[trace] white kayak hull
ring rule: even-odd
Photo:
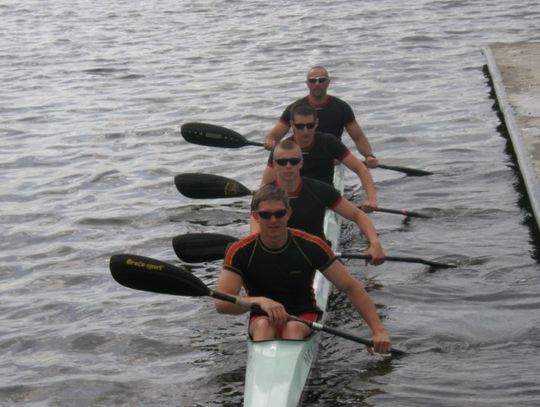
[[[318,351],[320,336],[320,332],[313,332],[306,340],[298,341],[288,340],[248,341],[248,355],[245,380],[244,401],[244,407],[296,407],[301,399],[302,393]],[[341,226],[341,218],[332,211],[327,211],[324,224],[325,234],[333,249],[337,251]],[[313,285],[317,303],[322,312],[326,310],[332,284],[319,272],[316,273]],[[336,188],[343,194],[343,166],[337,166],[334,182]],[[325,312],[322,317],[321,323],[325,318]]]
[[[315,333],[308,339],[304,341],[282,340],[275,340],[259,342],[248,341],[248,362],[246,371],[245,386],[249,391],[245,393],[244,406],[273,407],[296,407],[300,399],[314,359],[318,350],[319,333]]]

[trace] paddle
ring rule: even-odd
[[[376,168],[378,168],[396,171],[405,173],[406,174],[412,176],[426,176],[431,175],[434,173],[428,171],[399,166],[387,165],[379,163]]]
[[[199,297],[206,296],[237,304],[243,307],[260,311],[258,305],[247,302],[240,299],[211,289],[198,278],[183,267],[179,267],[157,260],[143,256],[128,254],[117,254],[110,257],[110,270],[113,277],[118,283],[126,287],[139,290],[180,296]],[[330,328],[318,323],[305,320],[289,315],[289,319],[304,323],[314,330],[323,331],[370,347],[374,346],[372,341]],[[392,348],[391,353],[395,355],[405,355],[404,351]]]
[[[263,147],[264,143],[250,141],[240,134],[230,129],[216,125],[194,122],[181,125],[181,133],[184,139],[190,143],[207,146],[225,148],[238,148],[246,146],[256,146]],[[421,176],[432,175],[432,173],[427,171],[399,166],[384,165],[379,163],[378,168],[397,171],[413,176]]]
[[[227,246],[237,240],[233,237],[227,235],[210,233],[197,233],[193,234],[187,234],[175,236],[172,242],[174,251],[181,260],[192,263],[210,261],[224,259]],[[454,268],[456,265],[431,261],[415,257],[385,256],[386,261],[417,263],[427,265],[434,268]],[[347,259],[364,259],[369,260],[370,256],[364,254],[352,253],[336,253],[336,256]]]
[[[403,216],[410,217],[426,218],[428,219],[432,218],[431,216],[417,212],[410,211],[402,209],[397,210],[385,208],[377,207],[374,211],[387,213],[403,215]]]
[[[225,198],[240,197],[252,195],[254,191],[249,190],[246,186],[232,179],[225,177],[211,174],[191,173],[184,173],[175,176],[175,184],[179,192],[186,197],[197,199],[210,199]],[[430,218],[430,216],[419,213],[401,209],[397,210],[378,207],[374,211],[387,213],[398,214],[409,217]]]
[[[229,198],[234,197],[241,197],[253,194],[247,187],[231,179],[221,176],[211,174],[191,173],[177,174],[174,179],[175,184],[179,192],[183,195],[190,198],[199,199]]]

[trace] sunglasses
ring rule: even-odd
[[[310,77],[307,79],[309,83],[314,84],[318,82],[319,83],[325,83],[328,79],[328,78],[324,76],[319,76],[321,77]]]
[[[274,159],[274,161],[280,166],[286,166],[288,162],[289,164],[290,162],[291,166],[295,166],[299,164],[301,161],[301,159],[300,158],[292,157],[294,158],[290,158]]]
[[[316,124],[315,122],[310,122],[312,123],[294,123],[295,128],[301,130],[305,128],[309,129],[313,129],[314,128]]]
[[[260,218],[268,220],[273,216],[277,219],[280,219],[284,217],[287,213],[287,209],[280,209],[282,210],[272,211],[258,211],[257,213]]]

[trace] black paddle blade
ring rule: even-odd
[[[242,135],[232,130],[223,127],[210,124],[192,122],[181,125],[181,134],[185,140],[191,143],[200,145],[224,148],[239,148],[250,144]]]
[[[229,245],[238,239],[227,235],[210,233],[192,233],[190,234],[178,235],[173,238],[173,248],[179,259],[189,263],[193,263],[211,261],[225,258],[225,253]]]
[[[426,176],[431,175],[434,173],[428,171],[417,169],[405,167],[397,166],[386,165],[382,164],[378,164],[377,167],[380,168],[385,169],[392,170],[404,173],[411,176]]]
[[[200,280],[184,268],[174,266],[170,264],[146,257],[129,254],[117,254],[110,257],[110,270],[113,277],[118,283],[126,287],[138,290],[181,296],[208,296],[210,292],[209,288]]]
[[[190,198],[201,199],[227,198],[232,197],[239,197],[251,195],[251,191],[243,185],[229,178],[211,174],[189,173],[179,174],[175,176],[175,184],[179,192],[183,195]]]

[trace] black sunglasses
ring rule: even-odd
[[[286,166],[288,162],[289,164],[290,162],[291,166],[295,166],[299,164],[302,161],[300,160],[302,159],[293,157],[294,158],[288,158],[274,159],[275,162],[280,166]]]
[[[321,77],[310,77],[307,79],[309,83],[314,84],[317,82],[321,83],[325,83],[328,79],[328,78],[324,76],[319,76]]]
[[[276,219],[280,219],[284,217],[287,213],[287,209],[280,209],[282,210],[272,211],[258,211],[257,214],[263,219],[269,220],[273,215]]]
[[[298,123],[300,124],[294,123],[295,128],[299,129],[300,130],[304,129],[305,127],[308,129],[312,129],[314,128],[316,124],[315,122],[310,122],[312,123]]]

